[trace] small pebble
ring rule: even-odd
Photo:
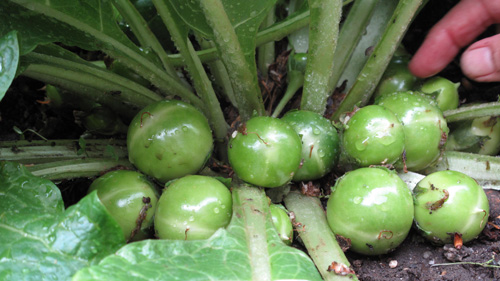
[[[396,268],[398,264],[397,260],[391,260],[389,263],[389,267],[392,268]]]
[[[432,256],[432,252],[428,251],[427,251],[423,253],[423,258],[426,259],[430,258]]]

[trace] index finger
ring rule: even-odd
[[[432,28],[421,46],[413,57],[409,64],[409,69],[415,76],[422,77],[428,77],[436,74],[446,67],[458,53],[461,48],[469,44],[489,26],[494,23],[500,22],[500,1],[484,0],[463,0],[453,8]]]

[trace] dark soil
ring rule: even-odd
[[[420,236],[416,230],[412,230],[407,238],[399,248],[388,255],[368,257],[355,254],[348,251],[346,255],[360,280],[500,280],[500,191],[487,190],[491,211],[488,225],[479,238],[457,250],[452,245],[438,246],[433,245]],[[43,102],[45,98],[44,85],[37,81],[21,77],[16,79],[0,105],[0,140],[39,139],[31,130],[35,131],[49,139],[77,139],[85,130],[74,121],[72,109],[55,110]],[[440,1],[430,1],[420,14],[405,37],[404,43],[410,53],[415,52],[428,30],[458,1],[442,0]],[[464,102],[498,100],[499,83],[478,84],[464,78],[458,67],[458,62],[454,61],[440,74],[455,82],[461,82],[460,94]],[[66,205],[71,205],[83,197],[87,188],[91,181],[87,179],[76,179],[59,183]],[[495,28],[490,28],[481,37],[495,33]],[[13,127],[19,128],[25,134],[19,135]]]

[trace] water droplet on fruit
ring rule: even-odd
[[[217,208],[214,208],[214,213],[218,214],[220,212],[219,208],[215,207]]]
[[[356,204],[360,204],[362,200],[362,198],[358,196],[357,196],[353,198],[353,203]]]
[[[195,221],[194,220],[194,216],[191,216],[187,219],[191,222]]]
[[[318,156],[321,158],[323,158],[325,155],[325,153],[323,149],[320,149],[318,152]]]
[[[188,131],[188,127],[187,126],[183,126],[182,129],[182,131],[187,132]]]
[[[313,130],[313,134],[318,135],[322,132],[321,131],[319,128],[315,127]]]
[[[145,141],[144,146],[145,148],[149,148],[152,142],[152,139],[149,139]]]
[[[225,205],[221,205],[221,208],[224,209],[227,207]]]
[[[385,136],[381,138],[380,139],[380,143],[384,145],[389,145],[395,142],[395,137],[391,135],[386,135],[388,136]]]

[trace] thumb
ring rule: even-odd
[[[461,56],[461,69],[465,75],[473,80],[480,82],[495,82],[500,81],[500,34],[479,41],[471,45]]]

